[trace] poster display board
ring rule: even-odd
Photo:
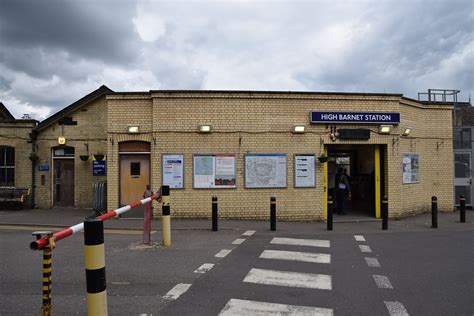
[[[287,188],[287,154],[245,154],[245,188]]]
[[[315,187],[316,183],[315,182],[315,154],[294,154],[294,187],[301,187],[299,188],[308,187]]]
[[[184,188],[184,155],[180,154],[166,154],[162,156],[163,175],[162,180],[163,178],[163,185],[167,185],[171,188],[180,189]]]
[[[230,154],[217,154],[213,155],[207,154],[198,154],[193,156],[193,167],[194,165],[193,184],[194,188],[236,188],[236,155]]]
[[[403,154],[402,156],[403,174],[403,184],[418,183],[420,178],[419,171],[419,155],[417,154]]]

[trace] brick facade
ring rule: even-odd
[[[162,182],[162,154],[171,153],[184,154],[185,164],[185,189],[171,191],[172,217],[206,218],[210,216],[211,196],[218,195],[220,203],[220,214],[221,218],[268,219],[269,197],[275,195],[278,200],[278,217],[287,220],[309,220],[322,219],[324,215],[324,168],[319,163],[316,169],[316,188],[293,188],[293,153],[313,153],[319,156],[327,145],[350,144],[371,144],[384,145],[386,149],[385,188],[390,200],[390,216],[394,218],[418,213],[429,210],[431,195],[438,195],[440,210],[449,211],[453,210],[453,166],[451,106],[428,106],[397,95],[359,94],[294,93],[177,91],[152,91],[148,93],[118,93],[107,96],[108,110],[108,197],[109,207],[119,206],[119,164],[118,145],[121,141],[134,140],[148,141],[151,145],[151,186],[158,189]],[[320,111],[375,112],[397,112],[401,114],[401,123],[393,128],[390,135],[377,134],[378,126],[362,126],[372,130],[370,140],[364,141],[331,140],[329,131],[325,125],[310,125],[308,119],[310,111]],[[244,155],[248,153],[280,153],[288,155],[288,187],[283,189],[244,189]],[[193,189],[193,154],[237,154],[237,189]],[[420,158],[420,182],[415,184],[402,184],[402,156],[406,153],[417,153]],[[196,129],[199,124],[211,124],[214,131],[210,134],[199,134]],[[303,134],[292,134],[292,127],[296,124],[305,124],[308,130]],[[126,133],[129,124],[140,126],[140,135],[133,135]],[[400,136],[405,126],[413,129],[409,137]],[[359,125],[337,125],[346,128],[359,128]]]

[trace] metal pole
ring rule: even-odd
[[[169,187],[170,186],[164,185],[162,187],[162,223],[163,241],[163,245],[166,246],[170,246],[171,244],[171,237],[170,216],[170,211],[169,196],[170,192]]]
[[[466,223],[466,214],[465,199],[464,195],[460,195],[460,222],[464,223],[465,221]]]
[[[212,231],[218,231],[218,198],[217,196],[213,196],[212,199]]]
[[[97,316],[107,315],[107,298],[106,285],[105,262],[104,234],[103,221],[95,218],[92,219],[88,218],[84,223],[84,249],[86,276],[86,281],[87,293],[86,297],[87,301],[87,313],[91,316]]]
[[[388,197],[386,196],[385,195],[382,201],[382,230],[387,230],[388,228]]]
[[[274,196],[271,197],[270,206],[270,225],[271,231],[276,231],[276,197]]]
[[[431,202],[432,220],[432,228],[438,228],[438,209],[437,198],[436,196],[432,196]]]
[[[151,201],[148,203],[144,204],[144,216],[143,237],[143,244],[149,245],[150,243],[151,228],[152,210],[152,203]],[[147,185],[147,188],[142,197],[147,198],[153,195],[153,193],[151,190],[149,185]]]
[[[327,213],[328,211],[327,218],[327,229],[328,231],[332,231],[333,229],[333,201],[332,196],[328,196],[327,207]]]
[[[36,241],[44,237],[41,236],[44,235],[49,240],[49,244],[42,249],[43,251],[42,266],[43,264],[42,275],[42,297],[41,316],[51,316],[52,310],[51,297],[52,275],[52,249],[54,249],[55,245],[53,234],[53,232],[49,231],[36,231],[31,234],[36,237]]]

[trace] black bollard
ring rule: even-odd
[[[437,198],[436,196],[432,196],[431,203],[432,201],[432,228],[438,228],[438,209]]]
[[[460,222],[466,222],[466,214],[465,199],[464,195],[460,195]]]
[[[270,225],[271,231],[276,231],[276,197],[272,196],[271,198],[270,205]]]
[[[382,230],[387,230],[388,228],[388,197],[386,196],[385,195],[382,201],[382,205],[381,209],[382,215]]]
[[[213,196],[212,199],[212,231],[218,231],[218,200],[217,196]]]
[[[327,229],[328,231],[332,231],[333,229],[333,200],[331,196],[328,196],[327,207]]]

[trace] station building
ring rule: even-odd
[[[452,106],[448,104],[432,104],[411,99],[399,94],[368,93],[230,91],[199,91],[165,90],[140,92],[114,92],[103,86],[34,127],[31,140],[39,158],[35,165],[36,207],[47,208],[57,206],[92,207],[92,182],[106,179],[108,208],[112,209],[139,200],[148,184],[155,190],[164,183],[171,186],[171,216],[182,218],[210,218],[212,196],[219,196],[219,217],[245,219],[268,219],[271,195],[277,197],[277,218],[285,220],[320,220],[326,218],[328,196],[333,195],[335,173],[338,168],[345,168],[350,177],[352,198],[348,206],[349,215],[365,217],[380,217],[382,196],[387,196],[389,201],[389,217],[396,218],[429,211],[433,194],[438,197],[438,206],[441,211],[453,211],[453,165]]]

